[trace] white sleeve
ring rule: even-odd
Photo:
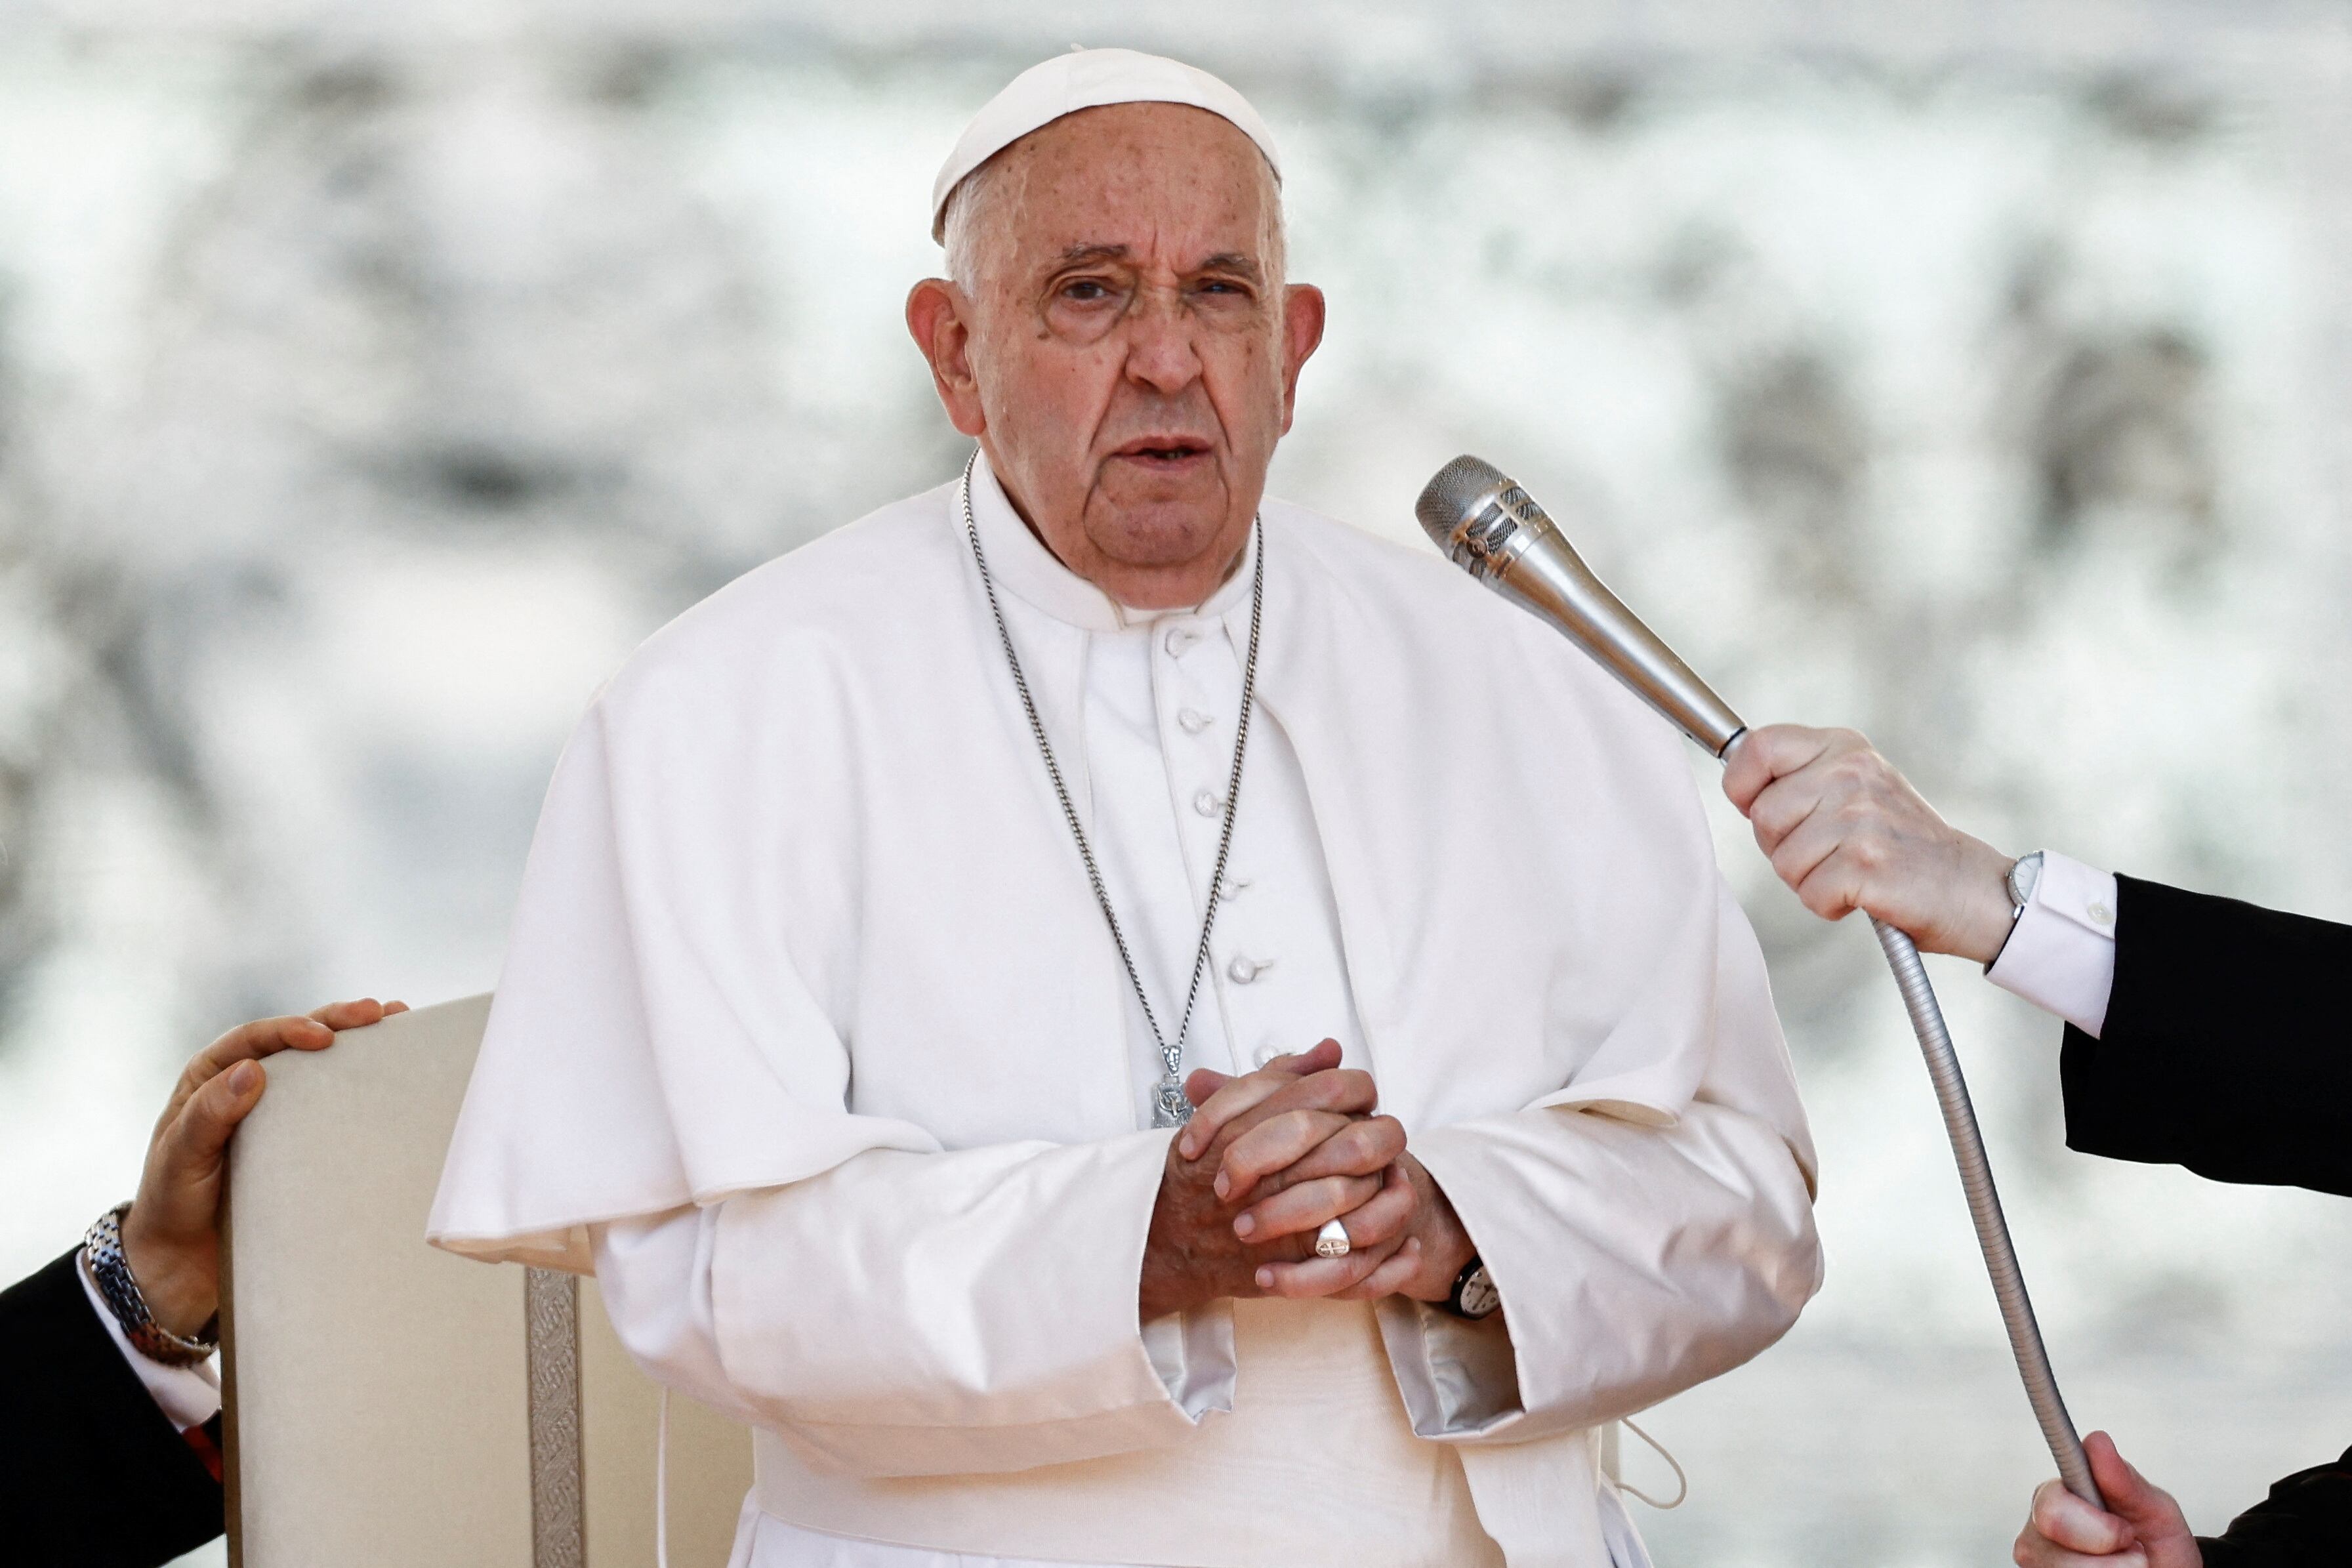
[[[2041,874],[2003,948],[1987,972],[1989,980],[2040,1008],[2063,1018],[2094,1038],[2100,1037],[2111,994],[2116,964],[2116,879],[2051,850],[2044,851]]]
[[[1621,1114],[1549,1104],[1413,1133],[1412,1147],[1451,1201],[1502,1298],[1502,1311],[1475,1326],[1401,1296],[1379,1303],[1381,1328],[1402,1396],[1420,1436],[1505,1445],[1587,1426],[1644,1408],[1745,1362],[1782,1335],[1822,1282],[1822,1256],[1811,1210],[1811,1156],[1759,949],[1727,889],[1717,886],[1714,984],[1706,996],[1706,1067],[1695,1096],[1670,1118],[1627,1106]]]
[[[710,1302],[709,1265],[719,1210],[692,1207],[590,1226],[597,1285],[608,1320],[632,1358],[649,1377],[743,1423],[754,1419],[729,1383],[719,1359]]]
[[[1641,1409],[1743,1363],[1784,1333],[1820,1283],[1821,1263],[1804,1175],[1777,1132],[1759,1120],[1718,1105],[1694,1103],[1674,1128],[1643,1127],[1601,1114],[1545,1108],[1440,1130],[1415,1143],[1462,1217],[1505,1300],[1501,1313],[1475,1326],[1400,1296],[1380,1303],[1383,1337],[1415,1430],[1423,1437],[1517,1441],[1589,1425]]]
[[[743,1421],[773,1429],[832,1468],[869,1477],[1000,1471],[1166,1445],[1182,1439],[1209,1409],[1231,1409],[1234,1378],[1228,1315],[1205,1312],[1138,1325],[1135,1291],[1168,1135],[1145,1133],[1074,1146],[1008,1145],[929,1155],[877,1150],[801,1183],[592,1229],[596,1271],[616,1333],[648,1374]]]
[[[119,1350],[166,1417],[180,1431],[201,1426],[221,1411],[222,1400],[217,1373],[211,1360],[188,1367],[169,1366],[136,1351],[94,1285],[85,1262],[78,1256],[76,1272],[93,1310]]]

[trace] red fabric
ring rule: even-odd
[[[223,1479],[224,1461],[220,1448],[205,1426],[198,1426],[184,1429],[181,1435],[216,1483]]]

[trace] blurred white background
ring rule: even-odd
[[[1328,288],[1332,321],[1275,489],[1400,539],[1427,474],[1466,447],[1517,472],[1620,589],[1748,715],[1863,726],[1957,819],[2014,851],[2046,844],[2122,870],[2352,919],[2352,644],[2343,459],[2352,364],[2352,29],[2330,5],[1556,0],[1365,5],[553,4],[0,5],[0,1279],[51,1258],[133,1184],[149,1122],[182,1058],[230,1022],[361,993],[431,1002],[490,987],[540,790],[585,699],[649,629],[749,565],[951,473],[961,454],[898,321],[906,285],[938,264],[924,230],[929,177],[966,116],[1015,70],[1076,40],[1180,53],[1251,93],[1286,144],[1295,274]],[[1685,1508],[1641,1517],[1663,1565],[1925,1568],[2000,1562],[2046,1459],[2009,1369],[1923,1072],[1868,932],[1815,923],[1777,886],[1727,807],[1720,850],[1765,942],[1822,1150],[1830,1285],[1787,1343],[1649,1422],[1693,1474]],[[2084,1426],[2104,1425],[2212,1531],[2281,1475],[2352,1442],[2352,1205],[2071,1156],[2057,1113],[2054,1026],[1950,964],[1938,969],[2058,1368]]]

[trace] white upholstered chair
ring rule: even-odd
[[[284,1053],[269,1060],[270,1089],[232,1146],[223,1315],[230,1555],[234,1568],[648,1568],[654,1562],[656,1389],[630,1363],[606,1321],[592,1279],[465,1260],[425,1246],[425,1222],[488,1009],[486,995],[421,1010],[344,1035],[323,1054]],[[678,1568],[718,1568],[725,1560],[751,1469],[746,1432],[682,1396],[671,1400],[668,1475],[669,1561]]]

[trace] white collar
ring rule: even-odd
[[[971,499],[973,518],[991,574],[1001,588],[1055,618],[1090,632],[1112,632],[1150,625],[1165,616],[1222,617],[1247,601],[1258,531],[1254,527],[1238,566],[1204,602],[1192,608],[1140,609],[1122,605],[1094,584],[1072,572],[1055,556],[1015,511],[982,453],[973,464]]]

